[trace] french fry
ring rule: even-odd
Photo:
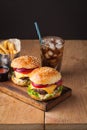
[[[16,54],[18,52],[15,50],[13,50],[13,53]]]
[[[0,54],[5,54],[10,55],[10,56],[12,60],[17,52],[16,47],[15,49],[15,44],[9,41],[10,40],[7,40],[3,41],[0,45]]]
[[[8,43],[8,47],[11,59],[13,59],[15,54],[18,52],[15,50],[15,45],[13,43],[9,42]]]
[[[0,44],[0,48],[4,51],[5,54],[9,54],[9,51],[8,50],[4,48],[3,44]]]
[[[8,49],[11,50],[15,50],[15,45],[13,43],[9,42],[8,43]]]
[[[3,43],[4,48],[7,49],[8,49],[8,41],[6,39]]]
[[[13,50],[10,50],[10,54],[11,60],[15,57],[14,56]]]
[[[5,54],[3,50],[1,48],[0,50],[0,54]]]

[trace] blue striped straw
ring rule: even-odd
[[[37,34],[39,38],[40,43],[42,44],[42,40],[39,28],[37,22],[33,23],[35,24],[35,29],[36,27]]]

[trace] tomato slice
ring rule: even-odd
[[[44,85],[38,84],[33,83],[35,82],[31,82],[34,87],[39,88],[44,88],[48,86],[48,84]]]
[[[31,72],[32,72],[33,69],[29,69],[21,68],[13,68],[14,70],[15,71],[20,73],[27,74]]]
[[[45,85],[37,84],[33,82],[31,82],[34,87],[39,88],[44,88],[50,86],[47,84]],[[58,86],[62,85],[62,79],[57,82],[55,84]],[[51,84],[50,83],[50,85],[51,85]]]

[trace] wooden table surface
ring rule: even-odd
[[[29,130],[27,129],[34,130],[71,130],[75,129],[82,130],[87,130],[87,41],[85,40],[66,40],[65,43],[63,59],[62,68],[61,73],[62,73],[64,85],[69,87],[72,88],[72,96],[52,109],[47,112],[44,112],[30,105],[23,103],[23,102],[16,99],[1,92],[0,93],[0,130],[6,129],[7,130]],[[40,48],[38,40],[21,40],[22,44],[21,56],[22,55],[32,55],[36,56],[40,59]]]

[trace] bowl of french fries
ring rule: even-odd
[[[12,60],[17,57],[20,56],[21,46],[21,41],[18,39],[14,38],[12,39],[4,40],[0,42],[0,65],[10,65],[11,60]]]

